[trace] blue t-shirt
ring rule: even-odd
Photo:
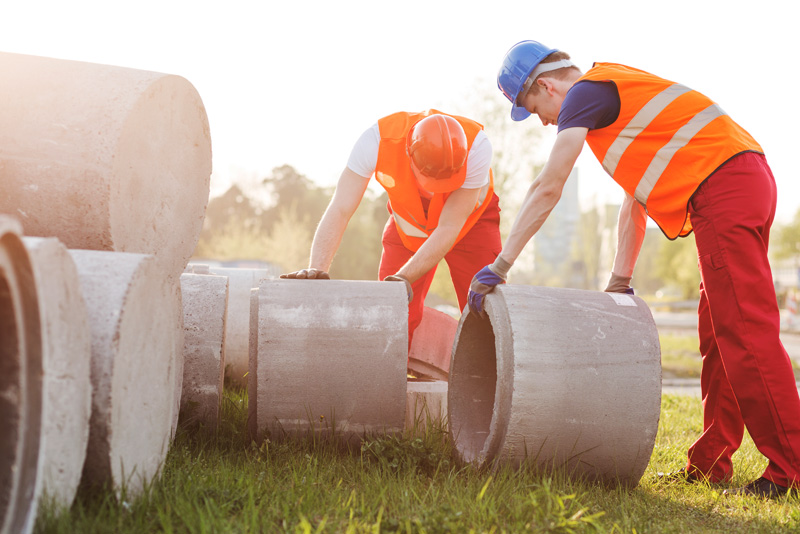
[[[568,92],[562,104],[558,117],[558,132],[571,127],[584,127],[590,130],[602,128],[610,125],[618,118],[620,110],[620,101],[618,89],[613,82],[604,82],[584,80],[573,85]]]

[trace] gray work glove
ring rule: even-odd
[[[413,299],[413,295],[414,295],[411,282],[405,277],[401,275],[396,274],[394,275],[389,275],[382,280],[387,281],[401,281],[405,283],[407,292],[408,300],[409,304]]]
[[[281,279],[306,279],[329,280],[330,276],[328,272],[318,269],[310,268],[293,272],[279,275]]]

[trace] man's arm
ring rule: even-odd
[[[514,262],[530,239],[541,227],[559,200],[564,186],[581,151],[588,129],[577,127],[563,130],[559,133],[544,168],[529,189],[501,253],[502,258],[510,264]]]
[[[361,176],[346,167],[341,175],[330,203],[322,217],[316,230],[312,245],[308,269],[298,271],[280,276],[284,278],[328,278],[328,271],[350,219],[360,203],[368,185],[370,178]]]
[[[646,214],[642,205],[626,192],[625,199],[620,210],[618,221],[618,242],[610,282],[604,291],[617,292],[624,292],[629,289],[632,275],[644,239],[646,228]]]
[[[469,216],[476,207],[481,189],[458,189],[450,194],[444,204],[437,226],[419,249],[396,274],[414,282],[438,264],[441,259],[450,251]]]
[[[494,263],[483,268],[477,273],[471,282],[468,303],[471,312],[483,316],[483,302],[485,295],[493,291],[496,286],[505,282],[508,271],[527,243],[540,228],[560,198],[565,183],[582,149],[589,128],[577,127],[564,129],[558,134],[550,155],[543,169],[528,191],[504,247]]]

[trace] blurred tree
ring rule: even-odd
[[[381,239],[384,226],[389,216],[386,207],[388,196],[385,192],[375,197],[368,189],[359,206],[350,221],[343,237],[330,271],[332,277],[341,279],[362,280],[377,280],[379,266],[382,250]]]
[[[661,247],[669,247],[671,242],[665,238],[659,228],[647,228],[643,244],[634,270],[632,284],[638,295],[652,295],[666,284],[662,276],[662,272],[658,267],[661,260]],[[690,255],[686,254],[685,261],[691,256],[692,266],[696,271],[696,254]],[[690,237],[683,240],[694,241]]]
[[[272,263],[279,265],[284,273],[307,267],[313,234],[309,229],[310,215],[298,209],[300,205],[296,199],[289,204],[281,206],[277,211],[277,220],[270,226],[268,236],[264,237],[265,245],[263,258]]]
[[[268,245],[265,233],[261,227],[259,219],[252,217],[246,219],[246,214],[234,212],[223,222],[221,227],[205,227],[194,253],[195,257],[211,259],[226,260],[254,259],[256,260],[265,259],[268,249]]]
[[[658,254],[658,261],[655,268],[657,276],[661,278],[665,285],[672,286],[680,290],[683,299],[699,298],[699,290],[700,276],[697,264],[697,257],[694,234],[687,237],[671,241],[662,237],[663,243]]]
[[[271,175],[263,180],[263,185],[270,200],[269,206],[261,215],[263,227],[269,229],[283,216],[282,211],[283,207],[295,205],[302,222],[313,234],[317,224],[329,202],[333,189],[318,186],[305,176],[299,173],[291,165],[284,165],[273,169]]]
[[[795,215],[792,221],[786,224],[773,227],[770,243],[771,251],[771,255],[777,260],[795,259],[795,266],[800,266],[800,210],[798,210]]]

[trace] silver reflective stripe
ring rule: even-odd
[[[613,177],[622,155],[628,147],[635,139],[656,117],[660,113],[678,97],[693,90],[680,84],[673,84],[656,95],[642,107],[619,134],[609,148],[602,163],[605,170]]]
[[[678,150],[684,147],[697,133],[711,122],[726,113],[718,105],[713,104],[697,114],[687,123],[675,132],[669,142],[658,151],[646,170],[635,191],[635,198],[644,204],[667,166]]]
[[[396,224],[403,234],[412,237],[417,237],[426,238],[429,236],[418,228],[406,220],[401,217],[394,211],[393,215]]]

